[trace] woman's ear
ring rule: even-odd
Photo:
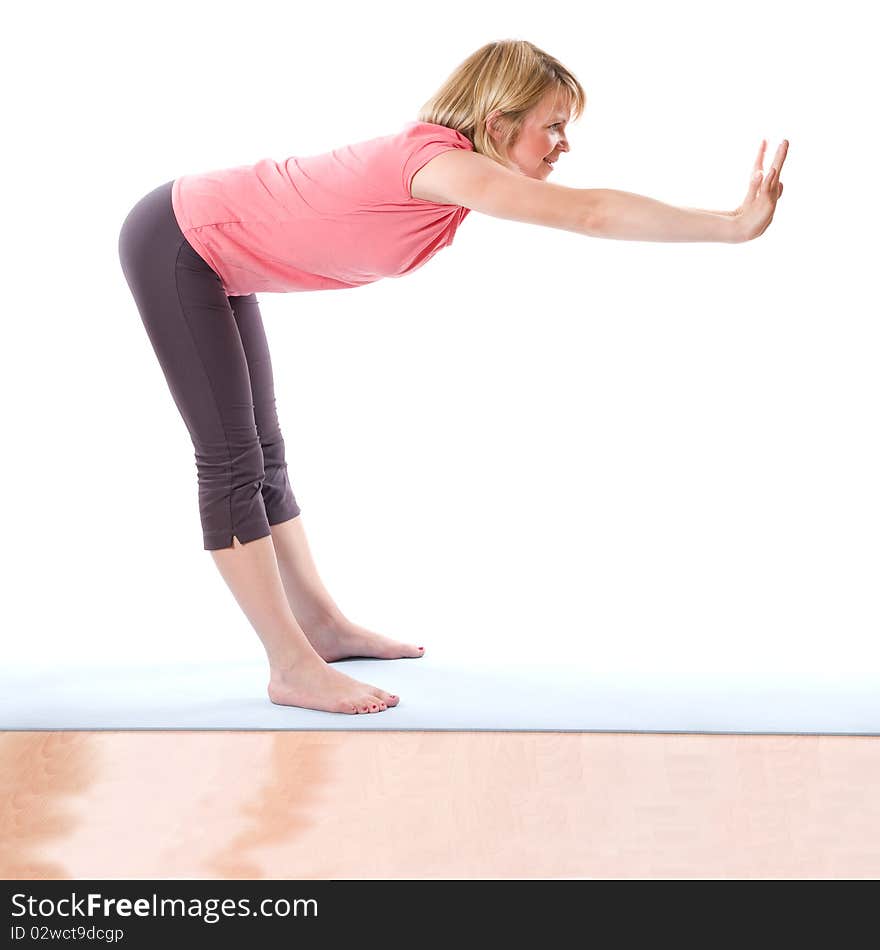
[[[495,142],[499,142],[502,136],[502,132],[499,126],[499,117],[502,115],[501,110],[494,110],[486,119],[485,124],[488,135]]]

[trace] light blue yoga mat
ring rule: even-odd
[[[342,672],[401,696],[400,705],[378,714],[345,715],[272,705],[265,694],[268,670],[264,661],[85,669],[29,669],[26,673],[6,671],[0,678],[0,730],[403,730],[817,734],[880,735],[880,673],[656,673],[598,672],[561,666],[485,668],[439,664],[426,657],[415,660],[347,660],[333,665]]]

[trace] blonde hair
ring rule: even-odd
[[[557,60],[528,41],[508,39],[489,43],[472,54],[457,67],[440,88],[419,110],[418,121],[442,125],[458,131],[469,139],[475,150],[503,164],[506,152],[515,144],[527,113],[554,87],[566,97],[575,119],[580,118],[586,103],[585,92],[575,76]],[[486,129],[486,119],[494,112],[501,112],[493,124],[500,134],[500,142],[496,145]]]

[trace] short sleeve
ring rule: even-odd
[[[473,145],[467,137],[456,130],[432,123],[414,122],[407,126],[404,135],[405,151],[406,155],[403,166],[403,185],[406,196],[411,196],[411,182],[416,172],[441,152],[453,149],[473,150]]]

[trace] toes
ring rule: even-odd
[[[371,687],[372,693],[377,700],[384,703],[388,706],[393,706],[399,704],[399,697],[395,695],[375,687]]]
[[[378,697],[372,696],[366,696],[356,701],[346,700],[341,701],[339,705],[339,711],[350,714],[367,714],[381,711],[385,704]]]
[[[394,705],[399,701],[397,697],[393,697],[393,702],[390,702],[382,697],[391,695],[383,693],[382,696],[374,695],[370,695],[358,701],[343,700],[339,704],[338,711],[343,713],[352,714],[367,714],[385,711],[389,705]]]

